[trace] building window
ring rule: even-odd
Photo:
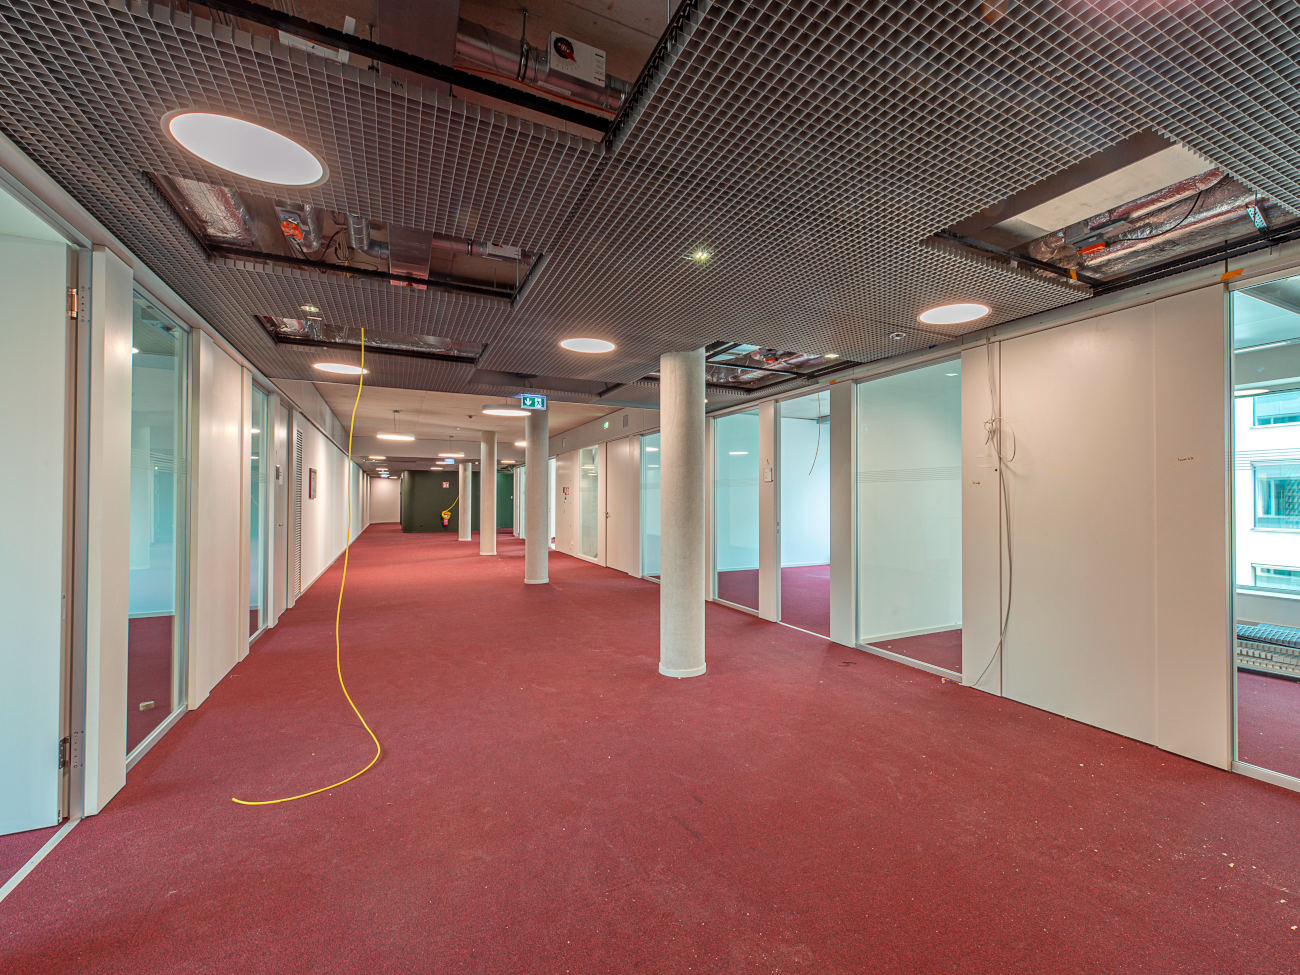
[[[1260,588],[1296,592],[1300,592],[1300,569],[1254,564],[1252,568],[1253,572],[1253,586]]]
[[[1255,527],[1265,529],[1300,529],[1300,463],[1254,465],[1255,495]]]
[[[1300,423],[1300,390],[1290,390],[1273,393],[1263,394],[1253,398],[1254,426],[1265,426]]]

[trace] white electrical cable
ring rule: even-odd
[[[992,451],[997,467],[999,491],[1000,542],[1005,535],[1007,580],[1005,601],[1000,597],[1000,616],[999,639],[991,657],[972,686],[979,686],[995,661],[999,661],[1001,689],[1001,664],[1010,615],[1014,580],[1011,523],[1011,508],[1005,467],[1014,460],[1016,449],[1014,433],[1005,423],[1000,408],[1000,372],[996,385],[994,379],[992,342],[986,337],[986,355],[991,417],[984,423],[987,447]]]

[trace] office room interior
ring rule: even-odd
[[[1265,2],[852,2],[395,0],[12,0],[0,9],[0,345],[5,354],[0,615],[0,972],[1286,972],[1300,959],[1300,117],[1300,6]]]

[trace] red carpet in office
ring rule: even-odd
[[[54,834],[59,827],[53,826],[0,836],[0,886],[9,881]],[[3,906],[0,906],[0,923],[3,923]],[[4,964],[1,956],[0,964]]]
[[[1241,761],[1300,778],[1300,682],[1247,671],[1238,671],[1237,702],[1238,726],[1238,754]]]
[[[830,622],[830,565],[783,567],[781,571],[781,621],[824,636],[829,636]],[[732,570],[718,573],[717,590],[719,598],[738,605],[757,609],[759,597],[758,570]]]
[[[920,661],[944,668],[959,674],[962,672],[962,630],[959,628],[942,632],[874,642],[872,646]]]
[[[370,759],[370,746],[336,690],[331,643],[337,564],[208,698],[145,756],[105,813],[81,823],[0,908],[0,971],[7,973],[475,973],[1274,972],[1294,970],[1300,936],[1300,797],[732,610],[709,607],[709,674],[680,682],[657,675],[657,585],[556,555],[549,586],[523,586],[520,545],[504,541],[495,560],[450,536],[367,530],[354,550],[345,613],[346,670],[355,698],[387,746],[373,772],[329,795],[275,807],[238,807],[228,798],[288,795],[347,775]]]

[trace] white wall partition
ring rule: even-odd
[[[397,523],[400,519],[400,482],[394,478],[371,478],[369,486],[370,496],[370,524]]]
[[[64,554],[69,412],[67,408],[70,339],[66,309],[68,247],[37,225],[32,230],[45,234],[42,240],[0,236],[0,293],[7,313],[0,317],[0,341],[11,367],[0,389],[0,405],[12,422],[5,424],[4,455],[22,467],[0,480],[0,503],[8,514],[0,528],[0,616],[6,623],[0,648],[0,835],[50,825],[59,821],[59,775],[56,744],[61,736],[61,681],[64,658]],[[0,231],[26,229],[17,226],[0,209]],[[0,203],[15,205],[0,190]]]
[[[363,531],[362,512],[362,494],[360,470],[355,463],[348,465],[345,453],[315,427],[300,419],[299,426],[304,438],[302,492],[302,581],[304,590],[320,576],[342,553],[346,539],[347,498],[348,476],[352,478],[352,539]],[[311,496],[311,473],[315,469],[315,497]]]
[[[1000,663],[1003,695],[1225,768],[1230,760],[1230,660],[1228,652],[1225,447],[1225,328],[1222,287],[1214,286],[1046,331],[1005,339],[1000,346],[1000,416],[1014,443],[1014,459],[1006,464],[1013,563],[1011,612]],[[983,403],[965,425],[963,472],[966,495],[964,531],[967,566],[981,569],[966,576],[966,680],[976,680],[998,645],[995,580],[1006,571],[1005,542],[998,551],[998,474],[985,449],[981,423],[997,411],[989,402],[984,349],[968,351],[962,364],[971,405]]]
[[[605,458],[604,468],[605,528],[604,549],[608,566],[635,576],[640,574],[640,437],[628,437],[609,442],[601,448]]]
[[[553,522],[552,530],[555,550],[570,555],[577,555],[579,551],[578,484],[579,452],[574,449],[550,460],[553,470],[553,487],[551,507]]]

